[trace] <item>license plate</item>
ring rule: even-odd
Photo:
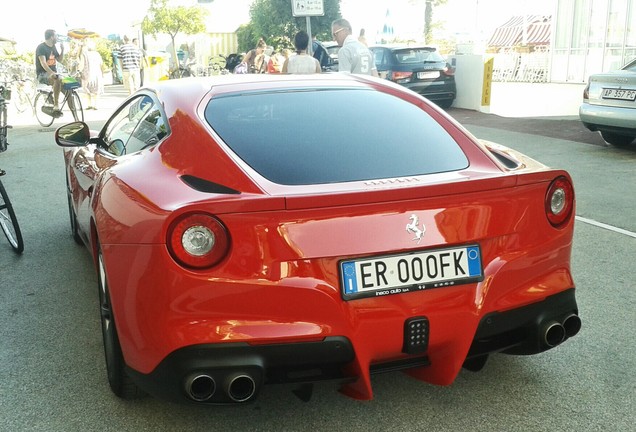
[[[603,90],[602,97],[605,99],[615,99],[631,101],[636,101],[636,90],[612,89],[607,88]]]
[[[366,297],[373,297],[405,293],[415,291],[452,286],[480,281],[483,279],[480,248],[476,245],[423,251],[413,253],[378,257],[358,260],[344,261],[340,263],[340,267],[343,297],[348,300]]]
[[[417,78],[420,79],[435,79],[439,77],[441,72],[437,71],[428,71],[426,72],[418,72],[417,74]]]

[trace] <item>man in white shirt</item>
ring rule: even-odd
[[[377,70],[375,65],[373,53],[352,34],[352,28],[349,22],[345,19],[338,19],[332,22],[332,34],[334,39],[341,47],[338,53],[339,71],[342,72],[358,74],[365,74],[374,76],[378,76]]]

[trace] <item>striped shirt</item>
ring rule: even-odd
[[[130,43],[126,43],[128,44],[123,44],[120,48],[120,60],[121,58],[122,69],[127,70],[135,70],[140,69],[141,59],[141,53],[138,47]]]

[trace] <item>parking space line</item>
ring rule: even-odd
[[[580,216],[575,216],[576,220],[585,223],[605,229],[635,238],[636,238],[636,233],[616,227],[590,219],[585,218]]]

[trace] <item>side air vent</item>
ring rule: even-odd
[[[489,149],[492,155],[507,168],[511,169],[515,169],[520,167],[521,163],[516,160],[505,155],[495,150],[491,149]]]
[[[204,179],[194,176],[188,175],[184,175],[180,177],[182,181],[190,187],[198,191],[206,193],[223,194],[232,194],[230,195],[240,194],[240,192],[236,190],[227,187]]]

